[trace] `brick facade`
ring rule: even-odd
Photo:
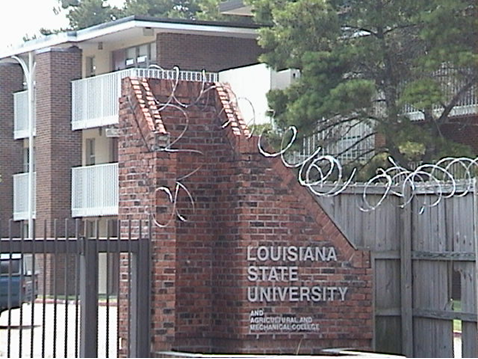
[[[119,219],[146,219],[153,213],[156,222],[152,238],[153,254],[152,293],[153,351],[175,350],[196,352],[275,353],[316,353],[327,347],[371,348],[372,332],[372,286],[369,254],[354,249],[306,189],[300,186],[293,172],[283,166],[280,160],[263,157],[257,150],[257,136],[251,137],[239,114],[230,102],[228,89],[219,85],[202,92],[200,83],[180,83],[174,97],[183,105],[158,108],[154,98],[164,103],[170,100],[171,83],[155,80],[125,79],[120,114],[121,135],[119,152],[120,210]],[[286,252],[294,248],[333,248],[330,260],[300,260],[295,257],[260,256],[260,250],[279,250],[284,247]],[[264,320],[303,320],[312,323],[315,329],[287,330],[253,326]],[[287,272],[294,268],[298,273],[257,279],[251,272],[260,268],[267,270],[282,268]],[[170,151],[158,150],[158,146],[168,135],[173,144]],[[272,297],[258,298],[260,293],[277,293]],[[322,295],[311,296],[311,290],[321,291]],[[123,310],[122,329],[127,321]]]
[[[256,39],[250,39],[216,36],[209,36],[188,34],[166,33],[161,33],[157,35],[157,59],[159,64],[164,68],[172,68],[177,65],[181,70],[204,70],[213,72],[243,66],[254,64],[258,63],[258,57],[262,51],[258,44]]]
[[[8,236],[8,221],[12,218],[13,208],[13,175],[22,172],[22,154],[23,146],[22,141],[14,140],[13,136],[14,124],[14,98],[13,93],[23,90],[23,72],[20,64],[4,63],[0,63],[0,77],[1,81],[0,92],[0,181],[0,202],[1,206],[0,215],[0,236]]]
[[[81,132],[71,130],[72,97],[71,81],[81,78],[81,50],[76,47],[65,48],[50,48],[36,54],[36,136],[35,140],[36,154],[36,230],[39,236],[45,235],[50,238],[57,233],[74,235],[74,224],[71,220],[68,232],[64,227],[64,219],[71,218],[71,168],[81,165]],[[46,279],[46,293],[52,293],[63,294],[74,293],[74,285],[73,280],[66,286],[65,266],[69,266],[68,273],[73,273],[74,260],[64,255],[48,255],[44,266],[41,270],[45,272],[45,277],[40,279],[40,285],[43,289],[42,279]]]
[[[71,217],[71,168],[81,165],[81,132],[71,130],[71,116],[72,110],[71,81],[81,78],[81,50],[75,47],[71,47],[67,49],[59,48],[46,49],[36,55],[36,122],[36,160],[37,182],[37,229],[43,234],[42,225],[47,221],[49,234],[51,231],[52,221],[56,219],[60,220]]]

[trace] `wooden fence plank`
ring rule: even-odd
[[[404,200],[390,194],[375,211],[362,211],[357,208],[364,205],[362,195],[364,185],[354,185],[337,197],[317,199],[327,210],[357,248],[372,250],[375,276],[375,340],[376,348],[399,350],[408,356],[439,357],[453,355],[453,319],[463,321],[463,356],[477,357],[477,330],[476,317],[478,296],[475,283],[477,270],[478,214],[475,187],[467,194],[462,192],[467,186],[460,187],[451,198],[442,198],[439,203],[435,203],[437,197],[433,189],[416,187],[413,201],[403,209],[400,205]],[[368,188],[367,199],[371,204],[378,203],[383,193],[383,188],[378,185]],[[451,299],[462,299],[462,313],[453,312]],[[452,287],[458,279],[462,294],[453,298]],[[391,337],[402,337],[402,346],[389,342]],[[389,297],[389,293],[396,293],[400,300],[399,306]],[[396,278],[397,263],[403,281],[400,285],[400,278]],[[381,297],[387,285],[395,288]],[[413,240],[409,244],[403,241],[407,236]],[[460,276],[453,275],[454,269],[460,271]]]
[[[411,206],[406,206],[401,213],[401,220],[402,226],[400,235],[401,275],[401,286],[400,290],[401,298],[401,320],[402,326],[401,330],[402,340],[402,353],[408,357],[414,357],[414,334],[412,310],[412,294],[413,290],[412,283],[412,259],[411,255],[412,249],[412,227],[411,214],[412,210]]]
[[[477,345],[477,339],[478,337],[476,320],[476,284],[475,263],[459,263],[459,269],[461,280],[461,312],[475,313],[475,318],[463,318],[462,323],[462,331],[461,335],[462,341],[462,357],[467,357],[474,358],[478,356]]]

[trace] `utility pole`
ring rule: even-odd
[[[35,194],[34,189],[34,125],[34,75],[36,62],[34,62],[33,53],[29,51],[28,58],[28,65],[23,58],[16,56],[12,56],[11,58],[17,61],[21,66],[25,76],[27,89],[28,103],[28,113],[29,135],[28,137],[29,141],[29,151],[28,158],[29,162],[28,171],[28,238],[33,239],[33,228],[34,224],[33,219],[35,209],[34,206],[34,198]]]

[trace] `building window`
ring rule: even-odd
[[[119,50],[113,52],[113,65],[115,70],[121,70],[127,68],[135,68],[139,67],[144,68],[156,63],[156,42],[145,44],[137,46],[130,47],[125,49]]]
[[[96,61],[94,56],[88,56],[90,57],[86,57],[86,77],[91,77],[96,75]]]
[[[134,67],[136,58],[136,47],[134,47],[126,49],[126,56],[125,63],[125,67]]]
[[[29,153],[29,147],[24,147],[23,150],[23,172],[25,173],[29,172],[29,158],[30,160]],[[35,148],[33,148],[33,172],[36,170],[35,165]]]
[[[88,138],[90,139],[86,139],[86,144],[85,163],[87,165],[93,165],[96,163],[95,152],[95,139],[93,138]]]

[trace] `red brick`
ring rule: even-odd
[[[312,354],[324,347],[342,346],[370,350],[372,333],[372,292],[369,254],[355,250],[306,189],[300,186],[293,172],[283,166],[279,159],[266,159],[257,150],[257,137],[251,137],[237,109],[229,99],[229,90],[215,83],[214,95],[197,103],[202,84],[179,82],[176,93],[188,118],[175,107],[166,106],[152,122],[149,109],[139,101],[145,95],[163,101],[170,99],[170,89],[164,81],[148,79],[141,88],[132,86],[140,80],[124,80],[122,96],[129,96],[137,110],[130,112],[128,101],[121,100],[120,128],[126,129],[120,139],[120,208],[119,219],[148,219],[148,213],[153,213],[159,222],[168,226],[153,228],[153,308],[162,308],[154,313],[153,350],[171,350],[249,353],[296,353],[298,341],[302,343],[300,353]],[[296,284],[321,283],[334,286],[347,284],[350,292],[346,301],[329,303],[295,302],[250,303],[247,299],[248,273],[247,246],[271,245],[278,246],[309,246],[315,242],[336,247],[339,261],[306,263],[299,265],[299,278]],[[321,331],[306,333],[253,333],[249,327],[249,311],[265,307],[274,315],[320,316]],[[171,141],[176,141],[171,152],[154,150],[154,138],[147,133],[157,131],[160,127],[170,135]],[[194,198],[194,212],[184,188],[180,187],[178,199],[171,203],[158,188],[167,186],[174,196],[179,178]],[[186,216],[189,221],[182,221],[170,213]],[[122,329],[127,322],[123,312]],[[135,180],[128,180],[133,170]],[[130,194],[135,193],[135,200],[131,202]]]

